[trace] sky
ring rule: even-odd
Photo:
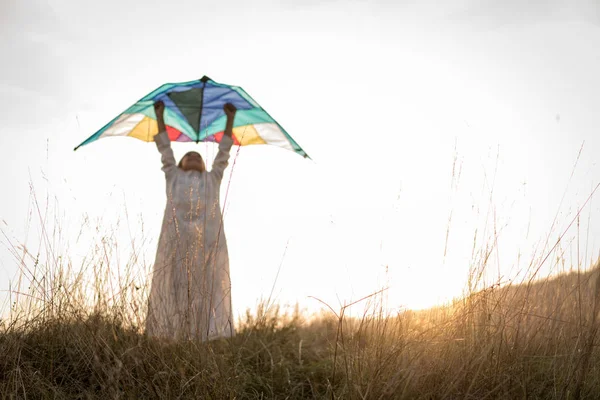
[[[19,275],[14,249],[70,264],[73,270],[106,256],[110,274],[132,267],[135,282],[145,283],[152,265],[165,204],[164,178],[155,146],[128,138],[106,138],[73,152],[73,148],[150,90],[166,82],[188,81],[206,75],[219,82],[243,86],[311,156],[311,161],[273,146],[234,147],[222,187],[222,205],[230,257],[234,310],[239,316],[263,298],[313,311],[322,305],[316,298],[337,308],[383,288],[388,310],[428,307],[462,295],[470,268],[488,258],[486,284],[522,279],[531,263],[551,254],[540,270],[543,276],[596,261],[600,247],[600,195],[589,197],[600,180],[600,77],[600,5],[593,1],[447,1],[443,6],[431,1],[294,1],[217,2],[65,1],[3,0],[0,6],[0,120],[0,187],[0,305],[4,304]],[[210,162],[216,151],[212,144],[173,144],[177,159],[190,150],[199,150]],[[549,252],[564,232],[559,245]]]

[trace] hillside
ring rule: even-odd
[[[532,283],[491,288],[474,294],[451,305],[423,311],[407,311],[391,317],[377,310],[377,297],[371,298],[373,311],[360,318],[335,317],[332,312],[309,320],[299,313],[283,314],[276,308],[256,310],[257,317],[249,314],[242,323],[235,338],[207,343],[162,341],[147,338],[116,313],[80,310],[64,307],[62,312],[43,310],[20,325],[5,323],[0,338],[0,392],[3,398],[200,398],[226,399],[301,398],[494,399],[517,398],[567,399],[596,398],[600,395],[600,360],[597,342],[599,295],[599,274],[597,269],[581,274],[572,273]]]

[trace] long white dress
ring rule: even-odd
[[[231,301],[231,289],[228,254],[220,205],[220,185],[228,162],[232,139],[224,134],[210,172],[185,171],[177,167],[167,133],[163,132],[155,136],[155,141],[162,156],[163,170],[166,176],[167,202],[153,271],[152,284],[148,304],[146,331],[149,336],[167,337],[177,339],[199,338],[204,341],[220,337],[229,337],[234,335]]]

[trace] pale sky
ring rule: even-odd
[[[600,181],[600,6],[594,1],[521,2],[517,1],[458,1],[452,2],[332,1],[179,2],[103,1],[3,1],[0,6],[0,65],[1,169],[0,227],[12,243],[23,243],[35,254],[43,241],[37,210],[31,208],[30,185],[34,187],[42,214],[48,203],[46,226],[53,252],[77,266],[97,255],[103,237],[112,236],[119,246],[110,268],[123,268],[134,247],[141,257],[136,265],[139,281],[152,264],[165,204],[164,179],[156,146],[129,138],[106,138],[73,152],[73,148],[138,99],[164,82],[186,81],[207,75],[219,82],[242,86],[286,129],[314,160],[306,160],[291,152],[268,146],[235,147],[221,190],[231,265],[234,308],[239,315],[273,292],[276,301],[313,309],[320,306],[311,295],[336,307],[387,286],[387,307],[427,307],[461,294],[474,253],[494,244],[494,231],[500,235],[490,260],[490,281],[511,279],[529,263],[536,244],[541,255],[547,236],[552,246]],[[580,237],[579,261],[587,267],[600,251],[600,196],[598,192],[581,214],[580,223],[569,230],[560,247],[566,266],[577,265],[576,237]],[[6,237],[0,234],[0,305],[19,274]],[[197,149],[210,160],[215,150],[212,144],[174,144],[176,157]],[[548,261],[544,273],[558,270]]]

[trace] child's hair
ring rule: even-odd
[[[203,157],[198,153],[194,151],[189,151],[191,152],[186,153],[180,160],[177,166],[181,169],[182,167],[182,162],[183,160],[188,154],[193,153],[197,154],[199,155],[201,160],[202,160],[203,168],[204,166],[203,170],[206,171],[206,166]]]

